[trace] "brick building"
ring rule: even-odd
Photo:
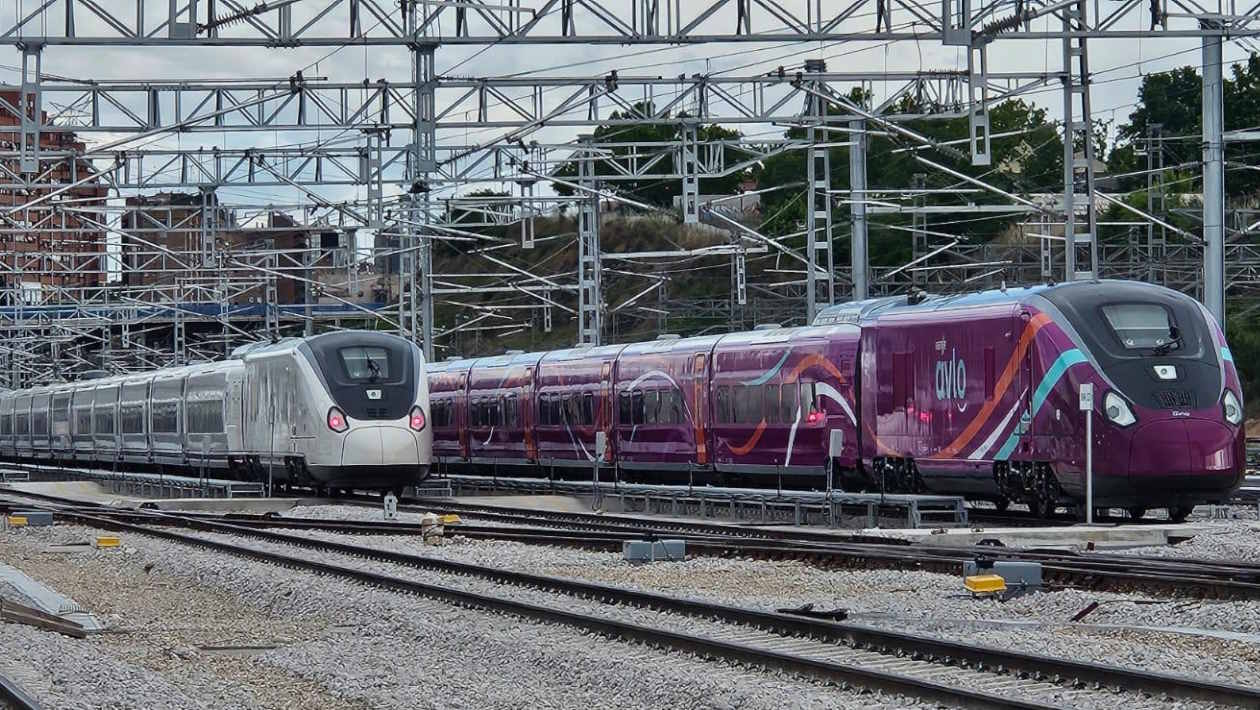
[[[13,109],[33,115],[33,101],[25,101],[17,88],[0,89],[0,164],[4,167],[0,180],[0,212],[8,215],[0,220],[0,292],[7,301],[17,285],[22,299],[29,304],[63,302],[83,296],[83,290],[105,283],[107,267],[105,231],[99,226],[107,222],[104,213],[93,208],[104,208],[109,188],[96,178],[11,214],[7,212],[96,172],[91,162],[82,158],[86,146],[71,132],[39,133],[38,152],[42,155],[33,172],[22,171],[20,118]],[[47,112],[43,113],[40,124],[47,123]],[[28,156],[35,151],[28,145]]]

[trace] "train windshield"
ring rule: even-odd
[[[350,418],[361,420],[399,419],[405,417],[415,401],[418,384],[411,343],[395,336],[361,331],[343,331],[318,335],[308,340],[304,347],[333,400]]]
[[[389,378],[389,360],[387,350],[382,347],[367,347],[357,346],[340,348],[339,354],[347,376],[352,380],[363,382],[374,382]]]
[[[1178,337],[1177,329],[1167,309],[1161,305],[1148,303],[1127,303],[1102,306],[1101,310],[1112,331],[1123,346],[1128,350],[1141,349],[1164,348],[1174,344]]]
[[[1107,281],[1077,283],[1049,289],[1044,293],[1045,298],[1059,309],[1079,336],[1083,349],[1090,353],[1118,390],[1140,406],[1156,409],[1192,409],[1209,407],[1217,401],[1223,377],[1213,335],[1200,306],[1187,296],[1160,287],[1138,282]]]

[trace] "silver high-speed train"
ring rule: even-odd
[[[228,360],[0,393],[0,458],[21,461],[56,461],[68,464],[171,471],[205,470],[219,476],[312,486],[321,489],[400,490],[427,477],[432,449],[428,388],[423,355],[413,342],[393,335],[364,331],[344,331],[238,347]]]

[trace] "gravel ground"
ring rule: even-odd
[[[444,587],[461,589],[489,595],[504,596],[538,605],[558,607],[581,613],[589,613],[639,624],[704,635],[730,633],[730,627],[724,624],[680,615],[628,606],[611,606],[591,600],[578,599],[540,590],[507,586],[481,579],[427,570],[421,570],[332,553],[313,553],[310,549],[229,535],[197,533],[199,537],[248,546],[252,548],[303,556],[318,554],[320,560],[325,560],[348,567],[386,574]],[[1134,699],[1130,697],[1101,694],[1089,698],[1086,705],[1075,699],[1070,704],[1075,707],[1106,708],[1128,708]],[[1038,700],[1056,706],[1066,705],[1068,701],[1055,690],[1032,695],[1025,699]],[[744,603],[744,599],[736,598],[732,603]]]
[[[1170,546],[1141,547],[1106,551],[1122,554],[1169,558],[1189,558],[1211,560],[1234,563],[1260,563],[1260,527],[1255,522],[1231,521],[1224,523],[1215,523],[1208,525],[1192,539]]]
[[[905,707],[914,703],[904,698],[847,692],[769,673],[758,672],[588,636],[571,630],[465,609],[136,535],[124,535],[125,552],[85,551],[68,558],[43,552],[47,545],[85,539],[90,529],[62,526],[6,535],[0,558],[80,599],[116,628],[86,641],[61,639],[29,643],[0,646],[0,671],[29,682],[28,689],[52,708],[108,707],[483,708],[555,707],[682,708],[831,708]],[[209,643],[270,644],[279,647],[252,657],[222,656],[197,649]],[[100,689],[80,676],[108,678],[111,689]]]
[[[882,570],[825,570],[802,563],[697,557],[681,563],[634,565],[623,562],[617,554],[459,538],[441,546],[426,546],[407,536],[349,536],[313,531],[302,534],[317,538],[534,573],[587,580],[769,610],[813,603],[819,608],[847,608],[855,622],[916,632],[928,631],[952,639],[1164,672],[1173,672],[1260,687],[1260,603],[1177,600],[1111,593],[1064,590],[1030,594],[1001,603],[964,594],[959,577],[925,572]],[[1083,623],[1070,623],[1070,618],[1094,600],[1101,604]],[[425,579],[442,578],[437,573],[423,572]]]

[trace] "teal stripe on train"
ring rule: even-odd
[[[740,383],[746,386],[758,386],[766,383],[778,374],[787,361],[791,351],[790,347],[783,355],[777,364],[767,372],[760,376],[751,380]]]
[[[1087,357],[1081,350],[1075,348],[1062,352],[1049,368],[1033,393],[1030,422],[1034,419],[1053,388],[1071,366],[1087,361]],[[1018,424],[1016,431],[1012,432],[1004,444],[995,456],[995,460],[1007,460],[1018,444],[1019,436]]]

